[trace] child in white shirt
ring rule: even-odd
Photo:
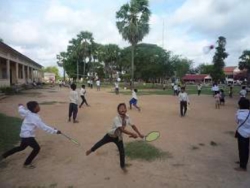
[[[6,158],[11,155],[18,152],[22,151],[28,147],[29,146],[34,149],[32,151],[24,163],[24,168],[29,168],[31,169],[36,167],[32,164],[33,159],[36,157],[40,150],[40,147],[35,138],[35,132],[36,128],[39,128],[51,134],[61,134],[61,131],[55,129],[45,124],[41,119],[37,113],[40,111],[40,107],[38,103],[35,101],[31,101],[27,103],[27,106],[28,110],[21,104],[19,104],[18,110],[20,115],[24,118],[23,122],[22,123],[20,135],[21,141],[20,146],[14,148],[6,152],[2,155],[2,158]]]
[[[129,102],[130,106],[130,109],[132,109],[132,104],[136,109],[137,107],[138,111],[141,111],[140,107],[137,106],[138,98],[137,99],[137,94],[138,90],[137,89],[133,89],[135,90],[132,90],[132,98]]]
[[[68,121],[70,122],[71,121],[71,117],[73,114],[73,123],[78,123],[78,121],[76,119],[78,111],[78,94],[76,90],[76,86],[74,83],[70,85],[71,89],[69,96],[70,103],[69,106],[69,117]]]
[[[185,87],[183,87],[182,86],[181,91],[178,96],[179,97],[180,105],[180,113],[181,117],[185,116],[187,111],[187,104],[191,104],[190,103],[187,93],[185,91]]]
[[[117,108],[118,114],[119,115],[115,117],[113,121],[113,125],[111,130],[98,142],[90,149],[86,152],[86,156],[90,154],[105,144],[112,142],[116,144],[118,148],[120,156],[120,166],[124,172],[126,172],[125,163],[125,155],[123,143],[122,133],[129,135],[129,137],[136,138],[139,136],[141,138],[145,137],[142,135],[134,124],[132,124],[131,120],[127,114],[126,115],[127,109],[125,103],[120,103]],[[128,126],[129,124],[136,133],[131,132],[126,129],[127,124]]]

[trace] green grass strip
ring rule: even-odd
[[[20,139],[19,134],[22,121],[20,118],[13,117],[7,116],[3,114],[0,113],[0,150],[1,154],[2,152],[12,148],[15,144],[17,144]]]

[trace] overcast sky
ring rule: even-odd
[[[52,66],[56,65],[56,54],[67,50],[68,41],[75,37],[81,31],[88,31],[92,32],[96,42],[104,44],[113,43],[117,44],[121,47],[125,47],[129,45],[119,34],[115,24],[115,20],[116,11],[129,0],[0,0],[0,37],[7,44],[44,66]],[[204,54],[202,50],[204,46],[215,44],[219,36],[223,36],[227,39],[226,51],[230,54],[226,61],[227,66],[238,64],[238,59],[243,50],[250,49],[250,26],[249,22],[250,14],[250,0],[149,0],[150,5],[150,9],[152,13],[150,20],[150,33],[144,38],[142,42],[147,43],[154,43],[171,51],[176,55],[180,55],[194,61],[194,67],[204,62],[211,63],[214,52],[213,50],[208,54]]]

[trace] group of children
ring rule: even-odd
[[[0,161],[16,153],[24,150],[29,146],[33,149],[30,154],[24,162],[23,167],[31,169],[36,168],[32,163],[33,159],[36,157],[40,150],[40,147],[35,138],[35,130],[38,128],[42,129],[47,132],[53,134],[62,134],[60,131],[45,124],[41,119],[38,114],[40,110],[39,104],[35,101],[31,101],[27,103],[27,110],[21,103],[18,108],[19,113],[24,119],[22,123],[20,134],[21,142],[19,146],[12,149],[6,152],[0,156]],[[123,133],[129,135],[129,137],[135,138],[139,137],[143,139],[144,135],[140,133],[136,126],[132,123],[131,119],[127,114],[127,109],[125,103],[120,103],[117,108],[118,115],[114,118],[111,130],[98,142],[94,145],[91,149],[87,150],[86,155],[88,155],[96,150],[104,144],[112,142],[116,144],[118,148],[120,156],[120,166],[123,171],[126,172],[125,159],[125,155],[122,135]],[[70,103],[69,106],[69,117],[68,121],[70,121],[73,114],[73,123],[79,123],[76,119],[78,110],[77,106],[78,100],[78,95],[75,84],[71,84],[71,90],[69,96]],[[131,110],[133,104],[140,112],[140,109],[137,105],[137,91],[135,88],[133,91],[133,97],[129,102]],[[84,84],[82,87],[80,93],[82,100],[80,107],[85,103],[88,104],[84,96],[86,92]],[[125,127],[129,124],[135,132],[128,131]]]

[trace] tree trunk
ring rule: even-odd
[[[132,54],[131,57],[131,87],[133,90],[134,86],[134,52],[135,46],[136,45],[132,44],[131,53]]]

